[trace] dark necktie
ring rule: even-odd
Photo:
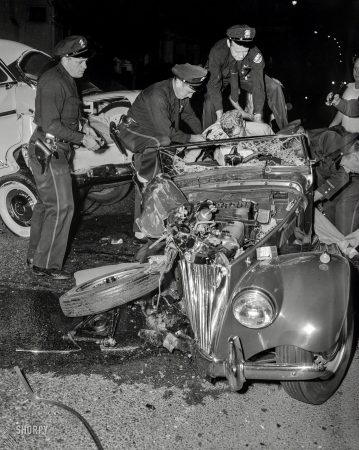
[[[176,97],[175,96],[175,101],[174,105],[175,109],[175,130],[178,131],[179,129],[180,118],[180,114],[181,100]]]
[[[230,64],[230,77],[231,93],[230,95],[232,100],[237,103],[238,102],[239,92],[239,88],[238,69],[238,65],[237,61],[233,59],[233,60]]]

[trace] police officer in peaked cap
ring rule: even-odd
[[[322,202],[322,209],[328,219],[343,235],[347,235],[355,230],[359,228],[359,133],[351,133],[341,130],[335,128],[325,130],[319,137],[315,137],[314,145],[311,145],[311,151],[312,155],[318,162],[315,168],[316,174],[316,183],[317,187],[314,193],[314,202],[318,201]]]
[[[90,54],[86,38],[82,36],[69,36],[58,43],[54,52],[55,56],[59,61],[57,65],[46,71],[41,77],[38,84],[35,102],[35,112],[34,121],[37,126],[31,138],[28,151],[30,163],[37,187],[38,200],[34,207],[32,219],[27,263],[32,269],[34,275],[47,277],[57,280],[67,280],[72,275],[62,269],[74,208],[72,184],[68,162],[72,144],[82,145],[92,152],[99,148],[99,139],[93,129],[87,124],[80,126],[81,111],[75,78],[81,78],[85,72]],[[50,162],[45,172],[40,162],[41,156],[36,148],[36,142],[45,144],[52,154],[49,158]]]
[[[204,141],[201,122],[196,116],[190,104],[190,99],[194,93],[202,89],[207,75],[207,69],[187,63],[173,66],[172,70],[174,77],[154,84],[143,90],[136,99],[118,127],[119,137],[124,147],[134,153],[135,182],[138,187],[136,191],[135,212],[135,219],[139,217],[141,199],[140,194],[144,187],[159,171],[159,165],[156,148],[174,143],[183,143]],[[143,236],[140,232],[135,221],[134,227],[135,235],[135,243],[139,245],[144,244]],[[187,133],[180,130],[180,118],[192,129],[193,134]]]
[[[265,65],[262,53],[254,44],[254,39],[256,35],[256,29],[247,25],[234,25],[227,30],[227,37],[222,39],[215,44],[210,51],[207,65],[209,72],[209,78],[203,113],[203,123],[206,128],[219,120],[223,113],[223,104],[222,93],[230,84],[230,100],[233,107],[243,112],[238,102],[240,88],[253,94],[254,115],[253,120],[259,122],[263,122],[263,110],[266,98],[269,106],[280,129],[288,124],[286,104],[281,84],[264,74]]]

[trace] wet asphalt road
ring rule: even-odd
[[[66,342],[61,338],[78,323],[78,319],[65,318],[58,303],[59,296],[73,286],[73,282],[59,283],[34,278],[26,268],[26,241],[1,232],[2,252],[0,286],[0,449],[89,449],[96,448],[84,426],[70,413],[58,407],[30,400],[14,369],[17,365],[24,371],[35,393],[43,398],[60,401],[74,408],[85,417],[95,430],[105,449],[301,449],[328,449],[359,450],[359,394],[358,389],[359,355],[357,351],[345,380],[335,395],[324,405],[314,407],[289,398],[278,383],[248,383],[241,393],[231,393],[226,382],[218,381],[213,385],[198,377],[188,355],[177,352],[171,354],[165,349],[152,347],[142,342],[136,334],[143,325],[143,317],[139,305],[133,302],[120,308],[120,318],[116,336],[118,344],[116,351],[103,351],[94,343],[80,343],[81,350],[66,354],[42,353],[35,354],[20,350],[80,350],[71,343]],[[136,248],[132,245],[131,232],[133,198],[132,194],[121,204],[100,209],[93,215],[84,217],[77,231],[66,265],[68,270],[77,270],[132,260]],[[116,245],[100,242],[101,237],[111,236],[123,237],[123,244]]]

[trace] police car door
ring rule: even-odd
[[[7,151],[12,147],[18,145],[21,139],[20,131],[18,130],[17,123],[16,98],[16,89],[17,81],[12,76],[6,67],[2,60],[0,60],[0,137],[1,135],[0,144],[0,169],[8,166],[6,159],[7,157]]]

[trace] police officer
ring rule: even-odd
[[[272,111],[277,124],[280,130],[288,124],[286,104],[281,84],[263,73],[265,65],[261,51],[254,45],[255,29],[245,25],[234,25],[227,30],[227,38],[218,41],[211,49],[208,61],[209,78],[203,113],[203,124],[205,129],[220,119],[223,112],[222,92],[230,84],[230,101],[235,109],[241,110],[238,101],[240,88],[253,94],[254,116],[254,121],[263,122],[263,111],[266,95],[268,100],[268,104]]]
[[[134,153],[134,164],[136,175],[136,184],[140,189],[159,172],[159,166],[156,149],[160,146],[168,145],[172,142],[177,143],[197,142],[205,140],[201,133],[203,129],[200,121],[196,116],[190,104],[190,99],[195,92],[201,90],[208,71],[203,67],[187,64],[174,65],[173,70],[174,78],[153,84],[142,91],[131,106],[127,114],[122,120],[118,127],[119,137],[124,147]],[[191,129],[193,134],[182,132],[179,127],[181,118]],[[140,215],[140,198],[137,191],[135,206],[135,219]],[[134,229],[136,238],[141,240],[143,236],[139,232],[136,223]],[[139,242],[135,240],[135,243],[141,244],[146,242]]]
[[[322,201],[322,209],[326,216],[336,227],[342,234],[347,235],[359,227],[359,140],[358,142],[359,133],[346,133],[343,135],[334,130],[326,130],[320,137],[318,141],[318,145],[312,152],[319,162],[316,172],[317,176],[317,188],[314,193],[314,201]]]
[[[38,197],[33,213],[27,262],[35,275],[49,277],[55,280],[66,280],[72,276],[62,269],[74,207],[71,178],[68,163],[71,143],[85,146],[92,151],[97,150],[100,146],[95,132],[87,123],[80,131],[80,101],[77,90],[75,79],[83,76],[89,55],[86,38],[79,36],[70,36],[59,42],[56,47],[54,53],[59,62],[56,66],[46,71],[39,80],[35,102],[35,114],[34,121],[37,126],[31,138],[28,152],[32,171],[36,182]],[[38,139],[45,144],[53,154],[48,169],[44,172],[37,158],[35,143]]]

